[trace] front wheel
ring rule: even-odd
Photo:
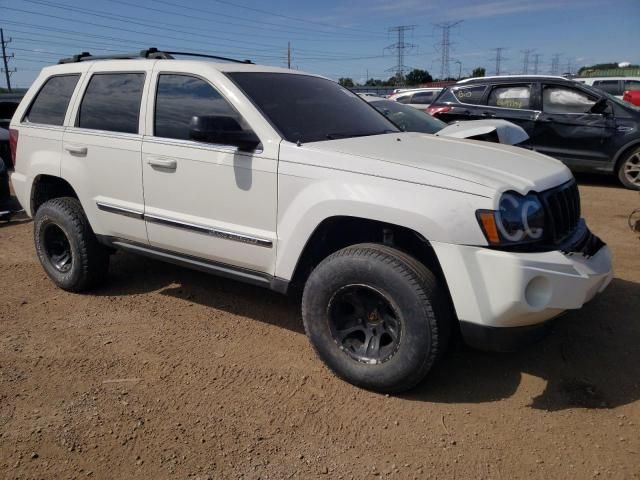
[[[445,294],[434,276],[425,266],[409,255],[391,247],[375,244],[361,244],[348,247],[329,256],[314,269],[305,286],[302,304],[303,319],[306,332],[318,356],[340,377],[357,386],[381,392],[400,392],[412,388],[424,378],[446,346],[451,326],[451,319]]]
[[[621,183],[627,188],[635,190],[640,190],[640,147],[639,147],[632,150],[621,159],[618,169],[618,177]]]

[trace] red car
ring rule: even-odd
[[[640,90],[629,90],[625,91],[623,96],[623,100],[633,104],[637,106],[640,106]]]

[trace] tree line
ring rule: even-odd
[[[386,80],[376,79],[373,78],[367,79],[364,85],[357,84],[352,78],[346,77],[339,78],[338,82],[343,86],[348,88],[352,87],[361,86],[382,87],[387,86],[405,85],[410,86],[419,85],[439,80],[459,80],[456,78],[434,79],[430,73],[426,70],[420,69],[414,69],[403,77],[399,78],[395,75]],[[486,72],[485,68],[481,67],[473,69],[472,76],[475,77],[480,77],[485,76]]]

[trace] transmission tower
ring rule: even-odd
[[[6,46],[13,40],[10,38],[5,41],[4,37],[4,33],[2,28],[0,28],[0,45],[2,53],[3,61],[4,68],[0,69],[5,75],[7,87],[8,92],[12,92],[10,78],[12,73],[17,72],[16,68],[12,69],[8,69],[8,60],[14,57],[14,54],[8,55],[6,52]]]
[[[491,50],[496,52],[495,59],[495,75],[497,76],[501,75],[501,62],[507,59],[503,56],[503,52],[507,49],[504,47],[498,47]]]
[[[552,56],[551,65],[551,69],[550,71],[551,75],[558,75],[559,73],[559,67],[560,55],[561,54],[557,53]]]
[[[526,50],[522,50],[523,56],[523,69],[522,73],[524,74],[528,74],[529,72],[529,62],[530,56],[534,51],[534,49],[524,49]]]
[[[538,74],[539,62],[540,58],[542,55],[537,53],[533,55],[534,59],[533,68],[533,74],[536,75]]]
[[[450,34],[451,28],[462,23],[462,20],[452,22],[448,22],[436,24],[435,27],[441,29],[442,34],[439,46],[441,57],[441,64],[440,79],[442,80],[450,78],[450,55],[451,49]]]
[[[395,72],[396,81],[400,84],[404,83],[404,74],[408,67],[404,63],[405,54],[414,49],[416,45],[405,42],[405,33],[415,30],[416,25],[404,25],[402,26],[391,27],[387,30],[391,33],[397,33],[397,42],[386,47],[385,50],[390,50],[395,51],[397,57],[396,66],[386,70]]]

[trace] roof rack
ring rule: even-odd
[[[72,57],[59,60],[58,64],[76,63],[85,61],[119,59],[135,59],[139,58],[156,59],[173,59],[175,55],[180,55],[214,59],[236,63],[249,64],[253,64],[252,60],[241,60],[225,57],[198,53],[170,51],[162,51],[155,48],[151,48],[139,51],[140,52],[104,55],[92,55],[88,52],[83,52]]]

